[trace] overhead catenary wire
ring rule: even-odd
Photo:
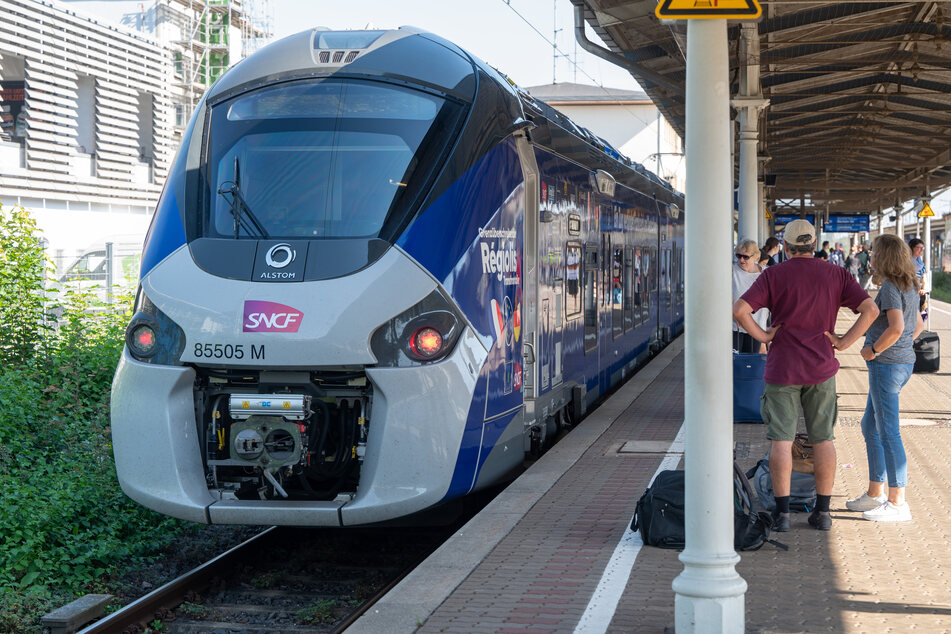
[[[511,4],[511,0],[500,0],[506,5],[523,21],[537,34],[557,52],[557,54],[565,59],[577,70],[579,70],[598,87],[605,91],[606,96],[613,97],[604,85],[589,74],[580,66],[565,52],[559,47],[555,41],[551,40],[543,33],[528,19]],[[625,105],[619,100],[615,99],[619,105]]]
[[[565,59],[573,66],[576,71],[579,71],[599,88],[615,103],[620,106],[639,122],[649,126],[651,124],[646,121],[627,105],[620,100],[617,96],[613,94],[599,81],[593,77],[573,60],[568,54],[559,47],[556,42],[550,39],[525,16],[512,5],[511,0],[500,0],[507,6],[527,25],[553,49],[557,54]],[[657,160],[657,168],[660,172],[660,158],[658,155]]]

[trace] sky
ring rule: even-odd
[[[504,73],[522,87],[550,84],[554,80],[622,89],[641,90],[630,74],[608,62],[584,51],[575,44],[573,24],[573,4],[565,0],[271,0],[274,34],[277,39],[318,25],[334,29],[396,28],[405,25],[420,27],[455,43]],[[553,40],[560,49],[553,74]],[[588,38],[596,42],[601,42],[589,27]]]

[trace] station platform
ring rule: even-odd
[[[677,438],[683,424],[684,356],[681,337],[642,369],[346,631],[355,633],[666,632],[674,631],[674,595],[670,584],[683,568],[676,551],[644,546],[629,526],[636,502],[659,469],[682,468],[683,443]],[[867,373],[857,345],[839,356],[839,420],[836,428],[837,470],[832,506],[833,528],[825,533],[808,527],[805,514],[794,514],[790,532],[771,535],[789,547],[788,552],[767,543],[760,551],[742,553],[737,570],[749,585],[745,598],[747,632],[951,632],[951,425],[951,305],[933,301],[931,327],[944,342],[940,373],[914,375],[901,394],[902,435],[909,462],[908,499],[914,519],[909,523],[870,522],[845,509],[845,501],[862,493],[867,485],[867,462],[860,424],[867,396]],[[764,425],[733,425],[737,462],[751,468],[767,451]],[[844,332],[854,318],[849,311],[841,311],[837,331]]]

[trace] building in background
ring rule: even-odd
[[[204,90],[228,67],[256,48],[269,35],[269,0],[155,0],[144,2],[121,0],[5,0],[0,3],[0,202],[5,205],[22,205],[33,213],[58,265],[70,265],[70,256],[95,247],[110,235],[143,237],[189,116]]]
[[[639,163],[670,182],[678,191],[684,191],[686,170],[682,141],[676,132],[659,113],[657,109],[645,93],[570,83],[557,83],[525,89],[534,97],[547,103],[606,141],[628,158]]]

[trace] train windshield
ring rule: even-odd
[[[256,90],[214,106],[211,114],[207,169],[208,220],[205,224],[205,237],[270,238],[346,238],[379,236],[387,222],[406,214],[432,166],[426,157],[441,153],[456,125],[446,125],[458,115],[459,105],[419,91],[370,81],[325,79],[293,82]]]

